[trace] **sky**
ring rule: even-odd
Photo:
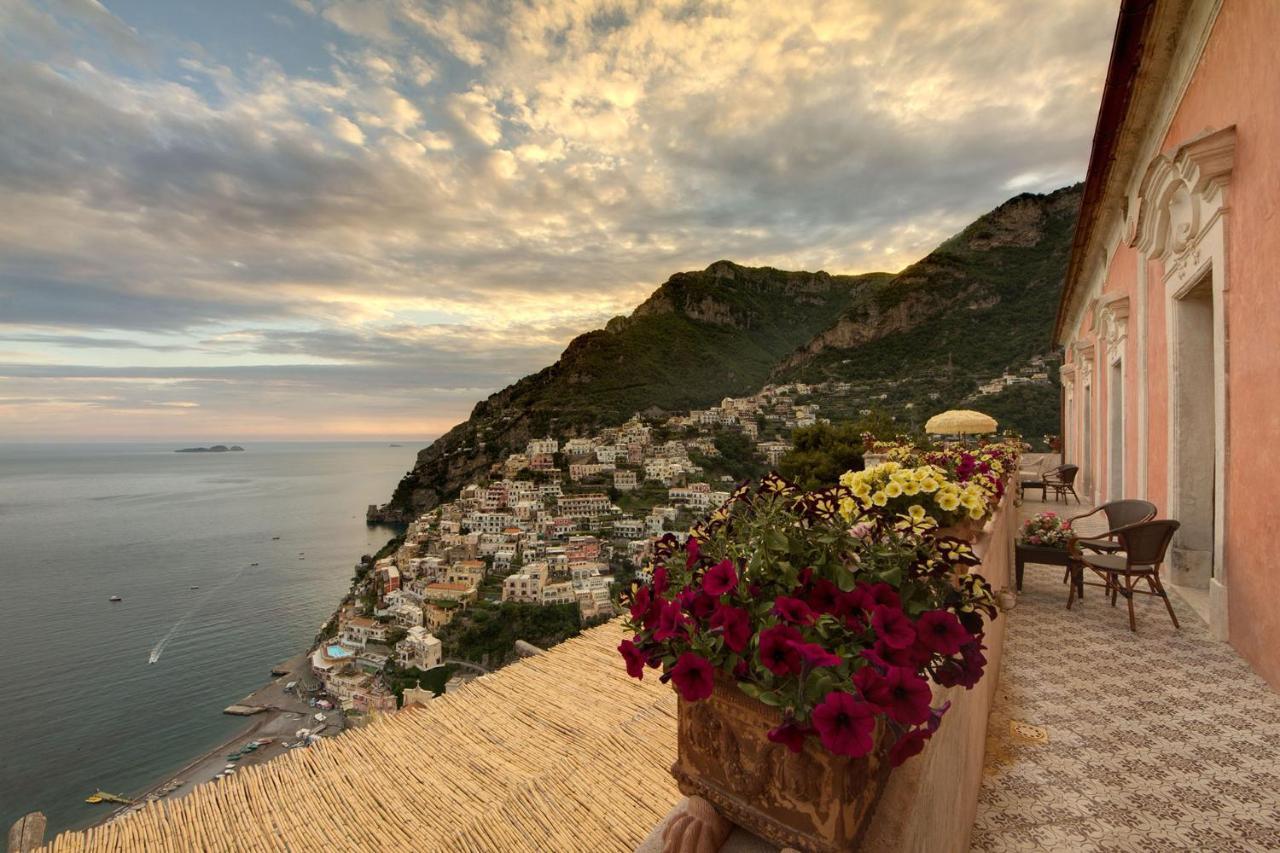
[[[152,439],[235,442],[272,438],[430,438],[463,419],[480,398],[552,362],[572,337],[629,311],[672,274],[728,258],[741,263],[844,273],[899,270],[980,215],[1016,193],[1049,191],[1083,177],[1117,9],[1117,0],[803,0],[739,2],[305,0],[0,0],[0,441]]]

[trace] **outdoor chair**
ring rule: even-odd
[[[1096,553],[1113,554],[1122,550],[1116,535],[1119,529],[1154,519],[1157,513],[1156,505],[1148,501],[1137,499],[1124,499],[1103,504],[1088,512],[1072,517],[1068,521],[1073,530],[1077,530],[1077,523],[1100,512],[1105,515],[1109,530],[1097,536],[1075,539],[1075,545],[1080,549],[1086,549]],[[1064,576],[1064,584],[1068,580],[1070,573],[1069,567]]]
[[[1159,576],[1159,570],[1173,536],[1181,524],[1176,520],[1162,519],[1142,522],[1113,531],[1124,554],[1075,553],[1081,565],[1092,570],[1102,578],[1104,583],[1090,583],[1096,586],[1104,586],[1111,597],[1111,602],[1114,607],[1117,595],[1122,595],[1127,600],[1130,630],[1136,632],[1136,622],[1132,597],[1137,593],[1157,596],[1162,598],[1175,628],[1180,628],[1178,621]],[[1076,593],[1076,583],[1070,586],[1067,608],[1071,609]],[[1150,590],[1137,589],[1138,580],[1146,580]]]
[[[1045,488],[1054,492],[1055,500],[1059,498],[1065,499],[1068,494],[1076,498],[1077,503],[1082,503],[1074,488],[1074,482],[1079,469],[1078,466],[1068,464],[1059,466],[1046,474],[1043,479]]]

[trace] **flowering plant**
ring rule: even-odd
[[[938,726],[948,705],[933,707],[930,680],[942,686],[974,686],[982,676],[984,620],[996,617],[991,587],[980,575],[965,573],[980,561],[965,541],[936,536],[932,525],[909,516],[868,515],[851,528],[838,509],[849,496],[845,487],[804,494],[773,474],[754,490],[745,485],[682,545],[671,534],[658,542],[651,580],[630,591],[628,627],[636,633],[618,647],[632,676],[642,678],[647,667],[659,669],[687,702],[711,696],[717,680],[783,712],[782,723],[768,732],[769,739],[798,752],[812,735],[831,753],[859,757],[875,749],[878,726],[894,765],[919,752]]]
[[[919,523],[929,518],[934,526],[949,527],[967,518],[979,521],[988,514],[991,496],[984,487],[985,482],[961,482],[943,466],[930,463],[908,468],[898,461],[888,461],[864,471],[846,472],[840,479],[840,484],[847,489],[847,495],[841,499],[840,508],[846,520],[853,521],[863,514],[883,514],[893,518],[905,514]]]
[[[1019,533],[1019,541],[1024,544],[1042,547],[1067,549],[1074,535],[1070,520],[1064,520],[1053,511],[1039,512],[1024,522]]]

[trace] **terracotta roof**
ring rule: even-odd
[[[177,801],[156,801],[110,824],[58,836],[47,849],[58,851],[194,850],[221,851],[396,850],[525,851],[536,838],[538,849],[562,851],[632,851],[680,797],[669,769],[675,758],[675,693],[651,676],[639,683],[627,676],[615,648],[624,633],[617,622],[595,628],[540,655],[519,661],[460,690],[260,765],[242,768],[235,776],[203,785]]]

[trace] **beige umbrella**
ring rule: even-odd
[[[932,434],[947,435],[980,434],[994,433],[999,425],[992,417],[981,412],[970,410],[949,410],[929,418],[925,426],[925,432]]]

